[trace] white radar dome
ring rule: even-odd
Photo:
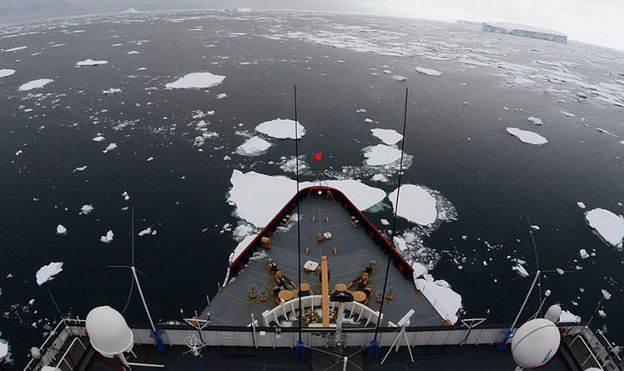
[[[556,353],[559,347],[561,341],[559,330],[553,322],[543,318],[538,318],[529,321],[523,324],[514,335],[512,339],[511,349],[514,361],[521,367],[528,369],[538,367],[548,362]]]
[[[560,322],[559,321],[559,319],[562,312],[562,308],[557,304],[552,304],[548,309],[544,317],[546,319],[554,323]]]
[[[101,306],[93,309],[88,313],[86,320],[86,329],[93,347],[97,352],[106,357],[111,358],[120,354],[131,351],[134,343],[133,334],[122,315],[116,310],[108,306]]]

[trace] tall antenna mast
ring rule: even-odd
[[[401,147],[401,152],[398,175],[398,185],[393,218],[393,222],[391,240],[392,245],[394,245],[394,239],[396,231],[397,214],[399,206],[399,196],[402,183],[403,163],[405,142],[408,101],[408,89],[406,86],[405,93],[405,101],[403,127],[403,137]],[[381,303],[380,304],[379,314],[375,328],[374,338],[370,345],[372,350],[375,351],[379,348],[379,343],[377,340],[378,332],[383,311],[387,287],[389,270],[392,257],[390,254],[388,258],[385,272]]]
[[[296,83],[294,86],[294,103],[295,135],[295,153],[296,175],[296,192],[297,214],[297,258],[298,263],[297,267],[298,277],[298,305],[299,309],[298,318],[298,335],[297,350],[303,350],[302,332],[302,298],[301,287],[301,255],[300,232],[300,224],[301,218],[299,193],[300,191],[299,172],[298,129],[297,99],[297,94]]]

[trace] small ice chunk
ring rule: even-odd
[[[525,268],[520,264],[516,264],[516,265],[512,267],[512,270],[516,271],[517,274],[525,278],[529,276],[529,274]]]
[[[366,109],[360,108],[361,109],[357,109],[356,112],[359,113],[366,113],[367,111]]]
[[[86,204],[81,207],[81,212],[80,210],[79,215],[87,215],[91,213],[94,209],[93,205],[87,204]]]
[[[541,230],[539,229],[541,228],[537,225],[531,225],[531,229],[537,231]]]
[[[154,160],[154,157],[149,157],[145,160],[148,162],[150,162]]]
[[[295,121],[288,119],[282,119],[278,118],[273,120],[264,122],[256,126],[255,130],[261,133],[277,139],[295,139]],[[305,127],[298,123],[296,124],[297,130],[297,139],[301,139],[305,135],[306,131]]]
[[[531,116],[527,118],[528,121],[535,125],[542,126],[543,124],[542,118],[536,117]]]
[[[29,91],[35,89],[40,89],[44,87],[46,85],[54,81],[53,79],[36,79],[38,80],[33,80],[20,86],[18,90],[21,91]]]
[[[111,88],[107,90],[103,90],[102,92],[104,95],[108,95],[112,94],[121,93],[122,91],[121,89],[117,88]]]
[[[16,71],[12,69],[0,69],[0,78],[5,77],[7,77],[13,75]]]
[[[8,348],[8,343],[3,340],[0,340],[0,360],[1,360],[8,355],[8,351],[9,347]]]
[[[379,144],[374,146],[365,148],[364,151],[364,155],[366,158],[366,164],[370,166],[376,166],[387,165],[395,162],[399,159],[401,155],[401,151],[397,148],[385,145]]]
[[[4,49],[3,52],[10,52],[22,50],[27,48],[27,46],[18,46],[20,47],[16,47],[8,49]]]
[[[262,154],[270,148],[272,144],[269,142],[263,139],[258,136],[254,136],[236,148],[236,153],[243,156],[257,156]]]
[[[364,122],[367,123],[371,123],[375,122],[373,120],[369,118],[365,118]]]
[[[604,289],[601,289],[601,292],[603,296],[606,300],[610,300],[611,296],[612,296],[610,292]]]
[[[577,202],[578,207],[582,209],[585,209],[586,207],[586,205],[582,202],[578,201],[580,202]]]
[[[101,152],[106,153],[113,150],[117,148],[117,147],[116,143],[111,143]]]
[[[129,55],[136,55],[141,53],[135,50],[133,50],[126,53]]]
[[[402,82],[407,80],[407,78],[403,76],[399,75],[395,75],[391,77],[394,79],[394,80]]]
[[[585,249],[581,249],[579,250],[579,254],[581,258],[582,259],[586,259],[590,257],[590,256]]]
[[[130,199],[129,193],[126,191],[125,190],[122,194],[122,198],[123,197],[125,201],[129,201]]]
[[[99,60],[85,59],[87,60],[83,60],[76,63],[76,66],[96,66],[103,65],[108,63],[108,61],[103,60]]]
[[[218,95],[217,93],[216,99],[223,99],[227,97],[227,94],[225,93],[219,93]]]
[[[218,85],[222,83],[226,76],[217,75],[207,72],[195,72],[186,75],[171,83],[166,84],[165,87],[168,89],[191,89],[196,88],[201,89],[213,87]]]
[[[155,230],[151,230],[153,229],[150,227],[149,227],[145,229],[140,231],[138,234],[140,236],[150,235],[154,234]]]
[[[63,271],[62,266],[63,268],[63,262],[53,262],[41,267],[36,273],[36,283],[40,286],[47,282],[51,280],[58,274]]]
[[[402,140],[403,136],[399,133],[391,129],[387,129],[375,128],[370,130],[374,136],[378,138],[387,145],[393,145],[397,143]]]
[[[114,234],[112,230],[108,230],[106,234],[100,237],[100,241],[107,244],[112,242],[113,240]]]
[[[87,169],[87,165],[83,165],[85,166],[81,166],[74,168],[74,172],[79,171],[77,172],[81,172]]]
[[[98,135],[91,140],[94,142],[100,142],[105,140],[105,137],[101,135]]]
[[[560,268],[556,268],[556,270],[559,275],[563,275],[565,272],[564,270]]]
[[[536,145],[542,145],[547,143],[548,141],[547,139],[536,133],[519,129],[517,128],[509,127],[505,130],[510,134],[517,137],[521,142]]]
[[[381,219],[380,221],[382,225],[387,226],[391,225],[390,224],[388,220],[386,219]]]
[[[567,310],[563,310],[560,315],[559,320],[560,323],[580,323],[581,321],[581,317],[574,314]]]
[[[425,75],[432,76],[439,76],[442,74],[441,72],[434,69],[422,67],[416,67],[415,70],[420,73]]]
[[[575,114],[565,111],[561,111],[562,114],[567,117],[575,117]]]
[[[624,240],[624,217],[617,215],[606,209],[597,208],[585,213],[585,218],[591,228],[593,228],[606,242],[615,247],[622,248]]]
[[[61,235],[66,235],[67,233],[67,228],[60,224],[58,224],[56,228],[56,234]]]

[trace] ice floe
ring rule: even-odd
[[[142,230],[137,234],[142,237],[142,236],[151,235],[156,235],[157,233],[158,232],[154,229],[150,227],[147,228]]]
[[[295,121],[288,119],[278,119],[280,118],[264,122],[256,126],[255,130],[270,137],[280,139],[295,139]],[[305,127],[298,123],[297,124],[297,139],[301,139],[305,135],[306,131]]]
[[[272,144],[269,142],[263,139],[258,136],[255,136],[248,139],[242,144],[238,146],[235,152],[240,155],[245,156],[257,156],[262,154],[270,148]]]
[[[63,271],[63,262],[52,262],[43,266],[37,271],[35,275],[37,284],[40,286],[49,281],[53,279],[58,274]]]
[[[393,145],[397,143],[402,140],[403,136],[399,133],[392,129],[375,128],[370,130],[373,135],[378,138],[387,145]]]
[[[20,86],[18,90],[21,91],[30,91],[30,90],[43,88],[46,85],[54,81],[53,79],[36,79],[38,80],[33,80]]]
[[[514,271],[516,271],[516,273],[520,276],[525,278],[529,276],[529,274],[525,267],[521,264],[519,263],[512,267],[513,272]]]
[[[77,61],[76,66],[95,66],[104,65],[108,63],[108,61],[102,60],[97,60],[87,59],[85,60]]]
[[[56,234],[61,235],[66,235],[68,231],[67,230],[63,225],[59,224],[56,228]]]
[[[590,257],[590,256],[585,249],[580,249],[579,251],[579,255],[581,259],[586,259]]]
[[[406,77],[399,75],[395,75],[391,77],[394,79],[394,80],[402,82],[407,80],[407,77]]]
[[[225,93],[219,93],[218,95],[217,93],[216,99],[223,99],[227,97],[227,94]]]
[[[419,186],[410,184],[401,185],[400,194],[397,189],[391,192],[388,197],[393,206],[397,210],[397,215],[417,224],[425,226],[435,223],[438,215],[436,198],[425,189]],[[397,194],[399,198],[399,205],[396,204]]]
[[[541,118],[537,117],[535,117],[531,116],[526,119],[532,124],[540,126],[543,125],[543,122]]]
[[[423,295],[427,298],[444,320],[448,320],[453,324],[457,322],[458,318],[458,313],[462,307],[462,299],[461,295],[452,290],[447,282],[443,280],[435,280],[430,274],[425,274],[423,278],[415,278],[414,283],[417,289],[421,291]]]
[[[585,218],[590,227],[594,229],[602,238],[605,241],[611,245],[619,248],[623,248],[624,234],[624,217],[615,214],[608,210],[600,208],[596,208],[585,213]]]
[[[536,145],[541,145],[545,144],[549,141],[540,135],[534,132],[522,130],[517,128],[509,127],[506,130],[508,133],[518,138],[521,142]]]
[[[577,206],[582,209],[585,209],[586,207],[586,205],[582,202],[578,201],[580,202],[577,202]]]
[[[610,300],[612,295],[610,292],[604,289],[601,289],[601,293],[605,300]]]
[[[367,147],[363,149],[366,159],[365,163],[370,166],[378,166],[387,165],[395,162],[400,159],[401,151],[395,147],[379,144],[378,145]]]
[[[96,137],[92,138],[92,141],[95,142],[100,142],[105,140],[105,137],[99,134]]]
[[[195,88],[200,89],[208,88],[216,86],[222,83],[226,76],[219,75],[215,75],[211,73],[207,72],[193,72],[195,73],[190,73],[179,79],[171,83],[168,83],[164,86],[168,89],[191,89]]]
[[[7,52],[12,52],[22,50],[27,48],[27,46],[18,46],[20,47],[16,47],[8,49],[5,49],[2,51]]]
[[[112,230],[108,230],[106,234],[100,237],[100,241],[107,244],[112,242],[114,237],[114,234]]]
[[[108,95],[120,93],[122,92],[122,90],[118,88],[111,88],[107,90],[103,90],[102,92],[104,95]]]
[[[0,360],[1,360],[8,355],[9,346],[8,343],[3,340],[0,340]]]
[[[571,312],[567,310],[563,310],[560,315],[559,320],[559,322],[564,323],[580,323],[581,321],[581,317],[576,315]]]
[[[422,67],[416,67],[415,70],[420,73],[425,75],[432,76],[439,76],[442,74],[441,72],[434,69]]]
[[[16,71],[12,69],[0,69],[0,78],[5,77],[7,77],[13,75]]]
[[[117,147],[116,143],[111,143],[101,152],[105,153],[109,152],[117,148]]]
[[[80,210],[79,215],[87,215],[91,213],[94,209],[93,205],[87,204],[86,204],[81,207],[81,212]]]

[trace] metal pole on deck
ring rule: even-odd
[[[408,102],[408,87],[405,90],[405,101],[403,127],[403,137],[401,147],[401,152],[398,176],[398,185],[396,198],[391,238],[390,242],[394,247],[394,240],[396,229],[397,214],[399,206],[399,196],[402,183],[403,163],[405,142]],[[369,345],[369,356],[375,356],[379,347],[379,343],[377,339],[379,327],[381,322],[387,287],[389,270],[392,258],[392,254],[389,254],[386,267],[381,302],[378,316],[375,328],[374,338]]]
[[[300,231],[300,225],[301,219],[299,194],[300,190],[299,171],[299,157],[298,144],[299,140],[298,135],[298,125],[297,102],[297,94],[296,83],[293,90],[294,96],[295,146],[296,181],[296,192],[297,216],[297,253],[298,293],[298,339],[296,349],[296,356],[300,355],[305,359],[305,348],[302,339],[302,320],[301,275],[301,254]]]

